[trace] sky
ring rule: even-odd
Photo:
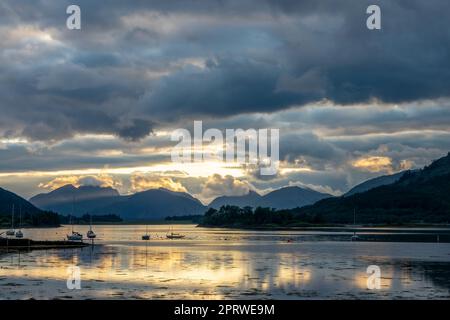
[[[422,167],[450,152],[450,21],[447,16],[450,6],[447,0],[376,1],[324,0],[216,0],[126,1],[2,0],[0,6],[0,186],[28,198],[38,193],[47,192],[66,184],[111,186],[126,194],[160,187],[191,193],[206,203],[220,195],[241,195],[253,190],[263,193],[285,186],[301,186],[336,195],[342,194],[358,183],[373,177]],[[170,153],[175,144],[170,138],[173,130],[179,128],[192,130],[194,120],[202,120],[204,129],[275,128],[280,130],[280,168],[275,176],[260,176],[257,169],[246,166],[231,166],[219,160],[181,165],[171,161]],[[66,9],[72,3],[81,7],[81,30],[66,29]],[[381,30],[368,30],[366,9],[372,3],[381,7]]]

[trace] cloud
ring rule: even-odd
[[[368,156],[370,157],[365,157],[355,160],[352,164],[354,167],[359,169],[366,170],[372,172],[378,172],[383,171],[392,172],[392,161],[390,158],[386,157],[372,156]]]
[[[105,174],[100,174],[98,175],[90,175],[68,176],[63,176],[57,177],[45,183],[41,183],[37,186],[40,188],[54,190],[63,186],[69,184],[73,185],[77,187],[82,186],[86,186],[107,187],[116,188],[122,186],[122,182],[109,175]]]
[[[181,119],[186,120],[196,117],[220,118],[252,113],[271,113],[325,99],[341,105],[365,104],[373,99],[382,103],[405,103],[449,97],[450,41],[448,32],[449,22],[445,14],[450,5],[446,0],[419,1],[379,1],[383,14],[383,29],[376,33],[365,28],[365,10],[371,1],[343,1],[338,7],[332,0],[283,1],[229,0],[217,2],[173,1],[169,3],[141,1],[132,4],[112,0],[106,5],[89,1],[80,1],[84,24],[80,33],[67,30],[61,17],[70,2],[18,1],[2,1],[0,29],[3,41],[0,45],[0,110],[5,116],[1,123],[0,135],[6,137],[26,137],[31,140],[54,141],[72,137],[80,133],[109,134],[136,141],[152,133],[155,129],[168,126]]]
[[[131,182],[131,192],[139,192],[151,189],[165,188],[166,189],[177,192],[187,192],[187,189],[179,182],[174,181],[171,177],[159,176],[150,174],[138,173],[133,173],[130,178]]]
[[[207,179],[203,185],[201,193],[199,196],[200,197],[207,202],[219,196],[238,196],[247,194],[253,188],[248,182],[240,180],[236,178],[229,175],[223,176],[218,174],[214,174]]]

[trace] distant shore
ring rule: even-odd
[[[389,242],[434,243],[450,243],[450,225],[425,225],[391,226],[334,226],[282,227],[241,227],[209,226],[199,226],[205,228],[217,228],[233,230],[262,231],[294,231],[317,232],[314,236],[319,238],[324,237],[329,240],[332,238],[336,241],[348,241],[352,240],[358,242]],[[292,242],[296,235],[292,234]],[[356,236],[353,240],[351,235]]]
[[[388,229],[391,231],[398,229],[399,232],[403,231],[408,232],[412,229],[427,229],[431,231],[438,229],[448,230],[450,232],[450,224],[407,224],[401,225],[397,224],[393,225],[386,224],[374,225],[356,225],[332,224],[314,225],[292,226],[284,226],[264,225],[260,226],[224,225],[219,226],[199,224],[198,227],[211,228],[239,229],[242,230],[263,230],[270,231],[268,230],[289,231],[315,231],[334,232],[332,231],[353,232],[363,230],[367,232],[382,232]]]

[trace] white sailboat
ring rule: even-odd
[[[14,222],[14,203],[12,206],[12,212],[11,225],[11,229],[7,230],[6,233],[7,236],[13,236],[15,235]]]
[[[72,210],[72,214],[70,215],[71,233],[70,235],[67,235],[67,239],[70,241],[82,241],[83,237],[79,232],[74,231],[72,220],[72,216],[74,212],[74,201],[73,199]]]
[[[66,236],[69,241],[81,241],[83,238],[82,234],[81,234],[78,232],[74,231],[72,220],[72,215],[70,218],[71,230],[71,234]]]
[[[92,229],[92,213],[90,216],[90,228],[88,232],[87,233],[87,237],[90,239],[94,239],[96,238],[96,234],[95,233]]]
[[[24,236],[22,231],[21,230],[21,208],[19,208],[19,230],[15,233],[15,237],[18,238],[23,238]]]

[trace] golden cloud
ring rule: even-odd
[[[391,172],[393,171],[392,164],[392,159],[388,157],[378,156],[371,156],[367,157],[363,157],[353,161],[352,166],[356,168],[371,172],[377,172],[384,171]]]
[[[100,174],[96,175],[81,175],[63,176],[57,177],[46,183],[41,183],[37,186],[40,188],[54,190],[63,186],[70,184],[77,187],[82,186],[90,186],[109,187],[116,188],[122,186],[122,183],[111,176],[106,174]]]
[[[179,182],[174,181],[171,177],[154,175],[139,173],[135,173],[130,177],[131,183],[131,187],[134,192],[138,192],[143,191],[150,189],[154,189],[163,188],[173,191],[178,192],[187,192],[186,188]]]

